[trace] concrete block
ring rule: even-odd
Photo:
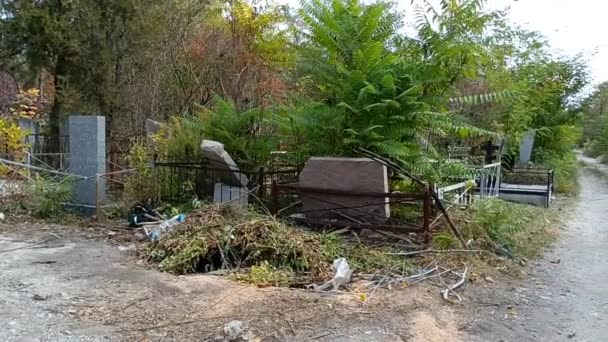
[[[97,198],[97,189],[95,175],[106,173],[106,146],[105,117],[101,116],[70,116],[69,121],[70,163],[70,172],[74,174],[92,178],[75,182],[73,184],[73,202],[77,205],[91,206],[96,204]],[[99,191],[99,201],[105,200],[105,180],[102,178],[100,182]]]

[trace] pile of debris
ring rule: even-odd
[[[291,279],[289,286],[300,286],[307,283],[324,281],[332,278],[337,269],[331,265],[339,258],[345,258],[354,272],[369,274],[382,274],[391,269],[406,273],[412,268],[407,259],[394,254],[395,250],[388,247],[370,247],[359,241],[350,241],[335,233],[320,234],[290,226],[273,218],[245,211],[235,206],[207,206],[189,214],[184,222],[163,234],[158,240],[149,242],[144,250],[144,257],[151,262],[158,263],[161,270],[175,274],[202,273],[221,270],[246,271],[251,270],[264,270],[268,267],[279,272],[287,272],[298,276]]]
[[[208,206],[190,214],[184,222],[149,245],[146,252],[149,259],[158,263],[163,271],[179,274],[203,272],[225,269],[247,268],[265,261],[276,267],[290,269],[296,272],[308,272],[314,276],[322,276],[328,269],[327,263],[322,259],[320,242],[313,235],[297,229],[292,229],[273,219],[242,211],[233,206]]]

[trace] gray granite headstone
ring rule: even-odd
[[[209,164],[209,167],[216,170],[215,172],[219,179],[226,185],[234,187],[247,187],[248,183],[248,178],[243,174],[241,172],[239,168],[229,154],[226,152],[222,143],[215,141],[207,140],[203,140],[201,147],[203,155]]]
[[[524,136],[520,145],[520,157],[519,164],[524,165],[530,161],[535,140],[536,130],[531,130],[526,132]]]
[[[326,190],[348,191],[362,193],[388,193],[389,189],[388,171],[386,167],[370,159],[364,158],[348,158],[314,157],[307,161],[299,177],[299,186],[303,188],[310,188]],[[303,212],[308,217],[331,218],[339,218],[344,220],[346,216],[363,222],[376,223],[382,223],[390,217],[390,209],[388,197],[349,196],[317,193],[307,193],[304,189],[301,195],[303,208]]]
[[[104,174],[106,171],[106,146],[105,123],[105,117],[101,116],[70,116],[69,121],[70,159],[70,172],[77,175],[91,178],[74,182],[72,190],[73,192],[73,201],[75,205],[92,206],[96,205],[97,198],[96,196],[97,192],[95,174]],[[105,180],[102,178],[100,182],[99,191],[99,201],[105,200]]]

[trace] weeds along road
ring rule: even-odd
[[[524,281],[491,289],[474,288],[469,298],[477,298],[476,304],[468,305],[467,313],[477,315],[477,319],[469,331],[482,341],[608,341],[608,167],[598,163],[595,159],[579,157],[585,164],[580,176],[581,190],[579,197],[574,201],[557,243],[544,257],[533,264],[530,271],[531,276]]]

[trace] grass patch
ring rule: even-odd
[[[246,269],[245,274],[232,275],[235,279],[259,285],[283,286],[301,283],[303,278],[310,282],[331,278],[331,264],[337,257],[346,257],[353,272],[375,273],[390,270],[407,272],[410,268],[410,264],[405,258],[389,254],[395,251],[389,248],[372,248],[361,242],[348,242],[334,234],[319,234],[305,231],[288,225],[280,221],[251,212],[244,212],[229,206],[208,206],[197,210],[190,214],[185,222],[163,236],[157,242],[150,242],[144,251],[144,256],[150,261],[158,264],[161,270],[176,274],[199,273],[220,269]]]
[[[498,199],[491,199],[478,202],[465,210],[451,212],[452,218],[456,221],[465,241],[471,241],[470,248],[489,251],[486,253],[433,255],[418,261],[422,263],[438,262],[448,268],[462,268],[463,263],[470,265],[472,270],[471,277],[473,281],[483,279],[487,276],[492,277],[506,276],[511,277],[525,276],[525,266],[529,261],[540,257],[549,245],[555,241],[558,236],[558,228],[566,214],[560,208],[567,207],[569,200],[565,198],[559,198],[550,209],[508,202]],[[435,249],[461,249],[460,243],[449,231],[445,230],[434,235],[433,244]]]
[[[455,213],[455,218],[458,222],[465,240],[473,240],[473,249],[483,249],[496,252],[500,255],[510,258],[535,258],[542,252],[544,248],[554,241],[557,235],[555,227],[560,223],[559,204],[548,209],[534,206],[509,202],[498,199],[487,199],[476,203],[467,210]],[[443,231],[434,236],[435,247],[445,249],[458,247],[457,242],[450,233]]]
[[[555,191],[568,196],[574,196],[578,194],[580,190],[580,185],[578,181],[579,164],[577,161],[577,156],[572,150],[567,153],[560,156],[553,154],[548,154],[541,163],[546,167],[554,170],[555,174]]]

